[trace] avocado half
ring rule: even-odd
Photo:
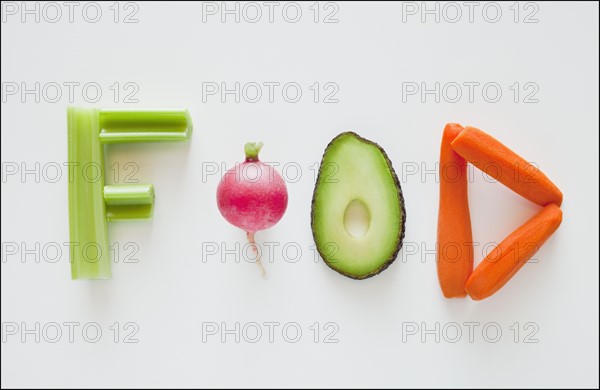
[[[323,155],[312,199],[311,220],[312,233],[318,252],[329,267],[341,274],[354,279],[365,279],[378,274],[387,268],[396,258],[403,242],[406,217],[403,194],[398,178],[386,153],[379,145],[352,132],[344,132],[335,137],[327,146]],[[358,203],[363,208],[367,219],[365,232],[360,237],[350,233],[347,229],[346,218],[349,209]]]

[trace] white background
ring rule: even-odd
[[[33,15],[3,13],[1,75],[3,85],[1,131],[3,173],[12,162],[33,171],[39,161],[39,184],[34,174],[5,176],[2,185],[2,386],[534,386],[598,386],[598,4],[520,3],[517,23],[513,3],[499,4],[502,14],[495,24],[495,6],[478,5],[470,22],[467,7],[458,2],[462,15],[454,24],[456,8],[439,3],[439,23],[433,15],[410,14],[411,4],[321,3],[317,24],[312,3],[299,4],[303,14],[296,24],[284,20],[281,2],[269,23],[268,8],[259,2],[263,18],[251,24],[255,10],[240,4],[240,21],[203,13],[203,4],[120,4],[117,24],[112,3],[99,4],[103,14],[96,24],[82,17],[82,2],[69,22],[68,8],[58,2],[63,17],[54,24],[56,8],[39,3],[39,23]],[[436,233],[438,189],[434,173],[442,130],[447,121],[480,127],[540,167],[564,191],[563,225],[525,267],[496,295],[482,302],[444,299],[439,289],[433,251]],[[121,250],[110,281],[71,281],[67,251],[53,264],[40,253],[46,244],[68,242],[67,170],[55,184],[45,180],[57,172],[42,170],[47,164],[67,162],[66,115],[69,82],[79,82],[72,104],[108,108],[189,108],[195,125],[191,144],[116,145],[107,150],[107,165],[118,163],[120,176],[128,173],[123,164],[134,161],[140,169],[133,178],[156,186],[154,221],[109,224],[110,239]],[[352,130],[384,146],[400,178],[407,208],[405,247],[394,264],[382,274],[364,281],[349,280],[315,260],[309,220],[315,166],[329,140],[344,130]],[[279,244],[266,260],[267,280],[236,252],[221,263],[222,252],[208,256],[202,248],[212,241],[232,251],[245,233],[227,223],[217,211],[215,193],[221,172],[207,176],[208,164],[230,167],[243,159],[243,143],[253,140],[264,141],[262,160],[301,166],[302,177],[288,184],[290,202],[285,216],[274,228],[257,234],[257,241]],[[469,190],[474,237],[481,244],[497,242],[540,209],[475,170]],[[259,103],[203,95],[203,82],[242,86],[251,82],[299,83],[303,95],[297,103],[286,102],[279,87],[270,103],[265,86]],[[461,99],[453,104],[449,86],[436,104],[434,95],[402,96],[403,82],[442,88],[449,83],[463,85]],[[230,334],[203,335],[203,325],[213,322],[231,329],[240,326],[240,343]],[[103,331],[100,341],[92,343],[82,337],[82,326],[95,322]],[[30,89],[40,82],[40,96],[4,93],[10,82]],[[40,249],[24,258],[6,253],[7,242]],[[303,336],[294,344],[281,335],[285,323],[300,327]],[[336,83],[338,103],[323,103],[325,82]],[[123,84],[136,83],[138,104],[125,103]],[[81,85],[98,82],[103,96],[93,105],[94,93],[82,94]],[[482,96],[481,85],[497,82],[503,94],[497,103],[491,90]],[[526,82],[536,83],[535,103],[524,103]],[[258,343],[249,342],[255,330],[243,326],[256,321],[264,332]],[[53,82],[63,85],[61,97],[54,103],[55,92],[43,87]],[[294,263],[294,249],[282,254],[283,245],[299,245],[302,256]],[[463,82],[480,82],[470,102]],[[71,343],[64,322],[79,322]],[[264,322],[278,322],[271,344]],[[62,338],[53,344],[54,330],[50,323],[60,323]],[[122,262],[134,243],[136,264]],[[34,329],[39,322],[39,343],[22,328]],[[319,104],[309,86],[320,82]],[[465,322],[476,322],[472,343]],[[125,343],[124,337],[136,328],[135,343]],[[123,23],[124,17],[135,10],[136,23]],[[16,336],[4,331],[13,322],[19,326]],[[325,16],[335,11],[336,23],[324,23]],[[518,103],[510,87],[520,82]],[[419,328],[415,336],[406,331],[412,322]],[[325,343],[325,336],[335,330],[334,343]],[[455,344],[456,327],[457,323],[463,334]],[[109,87],[119,82],[120,97]],[[114,341],[114,322],[121,330]],[[314,323],[321,329],[315,340]],[[476,263],[484,256],[476,249]]]

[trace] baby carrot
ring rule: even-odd
[[[439,172],[440,182],[440,190],[437,237],[437,270],[439,282],[444,296],[449,298],[466,296],[465,285],[473,269],[473,254],[472,235],[467,190],[467,162],[451,148],[450,144],[464,128],[460,125],[451,123],[446,125],[442,137]]]
[[[452,148],[460,155],[475,166],[527,199],[542,206],[552,203],[561,206],[563,195],[554,183],[536,167],[525,160],[493,137],[474,127],[466,127],[455,139],[451,144]]]
[[[470,297],[474,300],[481,300],[492,295],[508,282],[514,275],[537,251],[556,230],[562,222],[562,212],[557,205],[551,203],[543,208],[539,213],[518,228],[507,237],[491,252],[484,259],[473,272],[468,280],[465,288]]]

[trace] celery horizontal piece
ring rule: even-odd
[[[154,142],[171,141],[189,141],[193,130],[191,118],[187,110],[154,110],[150,111],[108,110],[100,110],[100,123],[101,131],[99,136],[102,143]]]
[[[104,198],[106,205],[106,217],[108,221],[134,220],[137,219],[151,219],[153,213],[154,199],[154,189],[152,185],[148,184],[141,184],[139,185],[106,185],[104,188]]]

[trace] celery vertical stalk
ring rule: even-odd
[[[68,108],[68,143],[69,181],[68,187],[69,199],[70,245],[71,275],[73,279],[107,279],[111,277],[111,267],[104,195],[104,150],[99,138],[100,128],[98,118],[98,110],[94,109]]]

